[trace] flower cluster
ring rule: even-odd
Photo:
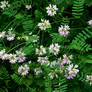
[[[7,36],[5,31],[4,31],[0,33],[0,38],[5,38],[6,37],[8,41],[10,41],[14,40],[16,35],[12,33],[12,29],[13,31],[12,27],[11,29],[9,29]]]
[[[89,20],[88,22],[89,23],[87,24],[92,26],[92,20]]]
[[[34,71],[36,74],[36,75],[40,75],[38,74],[42,73],[42,70],[39,68],[35,68]]]
[[[92,75],[87,75],[87,77],[86,81],[90,83],[91,86],[92,84]]]
[[[58,30],[58,31],[62,37],[63,36],[66,37],[69,33],[68,29],[69,31],[70,29],[68,25],[63,26],[61,25]]]
[[[9,59],[9,55],[7,54],[5,49],[4,49],[0,51],[0,59],[4,60],[8,60]]]
[[[71,62],[70,58],[71,59],[72,59],[72,55],[68,56],[67,57],[65,53],[63,56],[63,64],[70,64]]]
[[[39,49],[37,47],[36,50],[36,54],[41,55],[47,54],[46,53],[46,49],[41,45]]]
[[[75,66],[72,64],[70,64],[66,69],[65,73],[65,77],[68,79],[73,79],[79,71],[77,68],[78,68],[78,65],[75,65]]]
[[[10,7],[10,3],[9,5],[8,1],[1,1],[0,4],[1,2],[0,8],[4,10],[5,8]]]
[[[20,63],[25,61],[26,59],[24,52],[21,52],[21,49],[20,51],[16,51],[18,63],[19,61]]]
[[[13,64],[17,62],[20,62],[18,63],[23,62],[24,62],[26,58],[24,53],[20,51],[16,51],[16,54],[7,54],[5,49],[4,49],[0,51],[0,59],[5,60],[9,60],[9,62]]]
[[[0,38],[4,38],[5,36],[5,31],[1,32],[0,33]]]
[[[45,64],[48,64],[48,57],[47,56],[45,57],[38,57],[37,63],[38,61],[41,65]]]
[[[12,30],[8,31],[8,35],[6,35],[8,41],[10,41],[14,40],[15,36],[15,34],[14,34],[10,31]]]
[[[26,5],[25,8],[29,10],[33,7],[30,5]]]
[[[22,75],[23,76],[24,76],[28,74],[30,69],[26,63],[23,67],[22,64],[18,69],[18,73]]]
[[[54,43],[56,44],[51,44],[49,48],[50,53],[55,54],[53,55],[57,55],[59,53],[60,49],[60,45],[57,44],[59,43]]]
[[[51,24],[50,24],[49,20],[40,19],[42,20],[40,21],[42,22],[38,23],[38,27],[42,30],[47,30],[45,29],[51,28]]]
[[[50,4],[47,8],[46,6],[47,12],[47,13],[49,16],[53,16],[57,13],[56,12],[58,9],[56,5],[52,5]]]
[[[9,62],[12,63],[12,64],[17,62],[17,58],[16,54],[9,54]]]

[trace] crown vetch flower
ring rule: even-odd
[[[5,49],[4,49],[0,51],[0,58],[3,60],[8,60],[9,59],[9,55],[7,54]]]
[[[9,62],[12,63],[12,64],[17,62],[17,59],[16,54],[9,54]]]
[[[42,74],[42,72],[41,68],[35,68],[34,71],[36,74],[37,75],[39,75],[41,72]]]
[[[10,7],[10,3],[9,5],[8,1],[2,1],[0,2],[1,4],[0,8],[4,10],[6,7]]]
[[[57,55],[59,53],[60,49],[60,45],[57,43],[53,44],[51,44],[49,48],[50,53],[55,54],[53,55]]]
[[[51,24],[50,24],[49,20],[40,19],[42,20],[40,21],[42,22],[38,23],[38,27],[42,30],[47,30],[45,29],[51,28]]]
[[[87,24],[92,26],[92,20],[89,20],[88,22],[89,23]]]
[[[9,35],[6,35],[8,41],[10,41],[14,40],[14,39],[16,35],[11,32],[12,29],[9,29],[8,34]]]
[[[41,45],[39,49],[37,47],[36,50],[36,54],[41,55],[47,54],[46,53],[46,49]]]
[[[29,69],[30,69],[26,63],[23,67],[22,64],[18,69],[18,73],[22,75],[23,76],[27,75],[29,73]]]
[[[5,36],[5,31],[4,31],[0,33],[0,38],[4,38]]]
[[[86,81],[90,83],[91,86],[92,84],[92,75],[87,75],[87,77]]]
[[[53,16],[57,13],[56,12],[58,9],[56,5],[52,5],[50,4],[47,8],[46,6],[48,16]]]
[[[38,60],[37,60],[41,65],[50,63],[48,61],[48,57],[47,56],[45,57],[38,57]]]
[[[59,31],[60,35],[65,37],[71,32],[67,31],[70,30],[70,29],[68,25],[62,26],[62,24],[60,28],[59,26],[58,33]]]
[[[26,5],[25,8],[29,10],[33,7],[30,5]]]
[[[72,55],[68,56],[67,57],[65,53],[63,56],[63,64],[70,64],[71,62],[70,58],[71,59],[72,59]]]
[[[76,76],[79,71],[80,70],[76,68],[78,68],[78,65],[75,65],[75,66],[72,64],[70,64],[66,69],[65,73],[65,77],[68,79],[72,79]]]
[[[18,63],[19,61],[20,63],[25,61],[26,60],[25,53],[20,51],[16,51]]]

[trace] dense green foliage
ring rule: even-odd
[[[13,33],[17,34],[14,41],[9,41],[8,42],[6,38],[0,38],[0,52],[2,49],[6,49],[7,54],[14,53],[15,53],[16,50],[20,50],[22,47],[22,53],[23,51],[26,55],[26,61],[22,63],[18,63],[12,64],[7,60],[4,60],[0,59],[0,92],[92,92],[92,86],[87,82],[86,81],[87,75],[92,75],[92,26],[88,25],[88,21],[92,19],[92,0],[6,0],[10,3],[10,7],[4,9],[0,9],[0,32],[6,31],[6,33],[8,33],[8,29],[13,28]],[[79,71],[77,75],[72,79],[67,79],[65,78],[63,72],[62,74],[58,74],[58,78],[52,78],[54,79],[49,78],[48,73],[53,70],[53,72],[56,68],[59,69],[58,66],[54,67],[51,71],[50,67],[45,65],[41,66],[42,65],[38,64],[37,59],[38,55],[36,55],[35,49],[40,47],[40,45],[42,45],[46,48],[47,52],[47,56],[49,57],[50,61],[57,60],[58,57],[62,57],[64,53],[65,54],[69,55],[68,56],[72,54],[73,55],[73,59],[72,61],[75,66],[76,63],[79,67],[78,66]],[[22,65],[28,64],[28,60],[29,62],[31,59],[31,64],[29,64],[30,70],[27,76],[21,76],[18,72],[18,67]],[[60,46],[60,51],[58,56],[56,56],[50,55],[49,51],[49,47],[53,42],[53,44],[58,43]],[[58,27],[61,25],[68,25],[70,26],[69,35],[66,37],[61,36],[58,31]],[[57,5],[58,9],[57,13],[56,15],[51,17],[46,12],[46,7],[50,6],[48,4],[52,4]],[[41,20],[41,19],[45,19],[49,20],[51,24],[51,28],[44,30],[43,31],[39,29],[38,24]],[[33,69],[37,68],[38,67],[42,68],[43,72],[43,73],[36,76]],[[30,3],[33,7],[29,10],[25,9],[25,5],[29,5]],[[37,42],[33,42],[34,39],[35,41],[39,35],[39,39]],[[26,35],[28,38],[28,40],[25,40]],[[28,35],[28,34],[32,32],[32,35]]]

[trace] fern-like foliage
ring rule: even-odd
[[[92,37],[92,33],[91,29],[87,28],[84,30],[75,37],[73,41],[72,39],[72,42],[70,46],[72,48],[85,52],[91,50],[92,50],[91,45],[86,42],[87,39]]]
[[[76,18],[80,18],[80,17],[83,13],[84,8],[83,4],[84,6],[84,0],[74,0],[72,10],[72,15]]]
[[[59,85],[56,85],[55,90],[55,92],[67,92],[67,88],[68,84],[67,86],[67,80],[65,79],[59,79]]]

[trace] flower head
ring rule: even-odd
[[[26,5],[25,8],[29,10],[33,7],[30,5]]]
[[[18,73],[22,75],[23,76],[27,75],[29,72],[29,68],[27,64],[26,63],[23,67],[22,64],[18,69]]]
[[[53,16],[57,13],[56,12],[58,9],[56,5],[52,5],[50,4],[47,8],[46,6],[47,12],[47,13],[49,16]]]
[[[65,77],[68,79],[73,79],[79,71],[77,68],[78,68],[78,65],[73,66],[73,64],[69,65],[66,69],[65,73]]]
[[[34,71],[36,74],[36,75],[40,75],[38,74],[42,73],[42,70],[39,68],[35,68]]]
[[[9,59],[9,55],[7,54],[5,49],[4,49],[0,51],[0,58],[3,60],[8,60]]]
[[[92,20],[90,20],[89,19],[88,24],[92,26]]]
[[[18,51],[16,51],[17,57],[18,62],[24,62],[26,59],[24,52]]]
[[[51,44],[49,48],[50,53],[55,54],[53,55],[57,55],[59,53],[60,49],[60,45],[57,44],[59,43],[54,43],[56,44]]]
[[[47,56],[45,57],[38,57],[38,60],[37,60],[41,65],[50,63],[48,61],[48,57]]]
[[[9,35],[6,35],[8,41],[10,41],[14,40],[14,39],[16,35],[11,32],[12,29],[9,29],[8,34]]]
[[[86,81],[90,83],[91,86],[92,84],[92,75],[87,75],[87,77]]]
[[[5,31],[4,31],[0,33],[0,38],[4,38],[5,36]]]
[[[70,64],[71,62],[70,58],[71,59],[72,59],[72,55],[68,56],[67,57],[65,53],[63,56],[63,64]]]
[[[69,33],[68,29],[69,31],[70,29],[68,25],[62,26],[62,24],[60,28],[59,26],[58,33],[59,31],[60,35],[66,37]]]
[[[36,54],[41,55],[47,54],[46,53],[46,49],[41,45],[39,49],[37,47],[36,50]]]
[[[12,63],[12,64],[17,62],[17,59],[16,54],[9,54],[9,62]]]
[[[38,27],[42,30],[47,30],[45,29],[51,28],[51,23],[50,25],[49,20],[40,19],[42,20],[40,21],[42,22],[38,23]]]
[[[4,10],[5,8],[10,6],[11,5],[7,2],[9,1],[1,1],[1,5],[0,8]]]

